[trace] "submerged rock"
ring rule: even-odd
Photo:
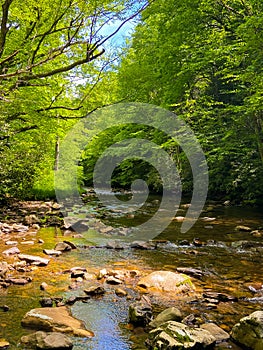
[[[239,225],[235,227],[236,232],[237,231],[250,232],[253,230],[250,228],[250,227],[242,225]]]
[[[130,304],[129,309],[129,322],[137,326],[144,326],[148,324],[151,320],[152,316],[152,309],[151,305],[144,300],[143,300]]]
[[[71,315],[67,307],[63,307],[49,308],[51,307],[33,309],[26,313],[24,317],[21,322],[22,326],[33,329],[42,330],[50,332],[54,331],[58,332],[71,334],[76,336],[85,337],[90,337],[94,334],[90,331],[86,330],[83,323],[72,316]]]
[[[155,289],[159,291],[180,293],[193,292],[195,288],[189,276],[182,274],[169,271],[155,271],[147,276],[140,279],[137,286],[148,289]]]
[[[224,293],[208,291],[203,293],[203,297],[208,299],[217,300],[223,302],[234,302],[238,301],[238,298],[235,296],[234,296]]]
[[[55,349],[62,350],[71,349],[73,348],[73,344],[70,338],[67,336],[63,334],[56,332],[52,333],[48,333],[41,331],[39,331],[32,334],[24,336],[21,339],[21,344],[27,348],[25,349]]]
[[[149,333],[149,338],[147,342],[150,348],[156,350],[167,350],[174,349],[172,350],[197,349],[207,349],[214,345],[216,341],[215,337],[206,330],[199,328],[191,328],[184,324],[174,321],[168,321],[157,328],[153,330]]]
[[[243,345],[253,350],[259,350],[263,349],[263,311],[256,311],[248,316],[241,319],[233,328],[230,334],[233,339],[238,343]]]

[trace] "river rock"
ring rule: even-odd
[[[177,216],[173,218],[173,220],[179,222],[183,222],[185,219],[185,217],[181,216]]]
[[[83,232],[88,231],[89,227],[88,220],[86,219],[76,220],[76,218],[74,217],[68,217],[64,219],[64,228],[67,229],[72,229],[76,231],[77,232]]]
[[[49,297],[42,297],[44,298],[40,299],[40,301],[39,301],[41,306],[44,307],[53,307],[53,299]]]
[[[150,322],[149,326],[153,328],[157,328],[158,327],[162,324],[168,321],[178,321],[178,322],[182,320],[182,315],[179,309],[175,308],[176,307],[172,307],[167,309],[166,309],[157,315],[155,319],[154,320]]]
[[[9,269],[9,266],[7,262],[3,261],[1,262],[0,263],[0,276],[1,278],[5,277],[5,276]]]
[[[32,334],[24,336],[21,339],[21,343],[28,349],[36,349],[34,348],[41,349],[55,349],[62,350],[71,349],[73,348],[73,344],[70,338],[67,336],[58,332],[48,333],[41,331],[39,331]]]
[[[74,303],[79,301],[83,302],[87,302],[90,298],[91,297],[83,292],[78,293],[80,294],[70,296],[69,298],[65,300],[65,304],[69,305],[73,305]]]
[[[158,350],[167,350],[174,349],[172,350],[197,349],[207,349],[214,345],[216,341],[214,336],[204,329],[198,328],[191,328],[184,324],[174,321],[168,321],[157,328],[149,332],[149,338],[147,342],[151,349]]]
[[[233,339],[238,343],[243,345],[253,350],[259,350],[263,349],[263,311],[256,311],[248,316],[241,319],[233,328],[230,334]]]
[[[24,220],[27,225],[31,225],[40,223],[40,219],[34,214],[29,215],[25,216],[25,219]]]
[[[182,274],[169,271],[156,271],[151,273],[147,276],[140,279],[137,286],[148,289],[154,289],[159,291],[180,293],[193,292],[195,288],[189,276]]]
[[[152,309],[151,305],[144,300],[143,300],[130,304],[129,309],[129,322],[137,326],[144,326],[148,324],[151,320],[152,316]]]
[[[253,230],[250,228],[250,227],[242,225],[239,225],[235,227],[236,232],[237,231],[250,232]]]
[[[192,276],[198,279],[200,279],[206,275],[207,275],[207,273],[202,271],[203,270],[193,268],[179,267],[175,269],[177,270],[177,272]]]
[[[3,339],[1,339],[0,342],[0,349],[7,349],[9,346],[10,345],[9,342]]]
[[[31,264],[35,265],[44,266],[48,265],[49,261],[49,259],[46,259],[38,256],[23,254],[19,254],[18,257],[21,260],[23,260]]]
[[[18,241],[13,241],[9,240],[5,242],[5,245],[17,245],[18,243]]]
[[[105,278],[103,277],[107,276],[108,272],[105,268],[103,269],[101,269],[98,274],[97,278],[100,279]]]
[[[136,249],[146,250],[150,250],[155,248],[155,244],[154,246],[152,243],[145,241],[135,241],[130,244],[130,246],[131,248]]]
[[[20,277],[16,278],[11,277],[5,280],[7,281],[5,282],[17,285],[24,285],[29,283],[30,281],[31,283],[31,279],[29,278],[24,278],[22,277],[18,278]]]
[[[58,332],[71,334],[76,336],[85,337],[90,337],[94,334],[90,331],[86,330],[83,323],[72,316],[71,315],[67,307],[63,306],[62,307],[50,308],[41,308],[33,309],[26,313],[24,317],[21,322],[22,326],[33,329],[41,330],[51,332]]]
[[[126,246],[126,245],[120,242],[116,241],[108,241],[106,245],[107,250],[108,249],[123,250]]]
[[[42,282],[40,286],[40,289],[44,291],[48,288],[48,284],[46,282]]]
[[[28,241],[21,241],[20,244],[25,245],[33,245],[36,243],[32,240]]]
[[[207,323],[203,324],[199,327],[206,330],[214,336],[217,342],[222,342],[228,340],[230,337],[230,335],[225,331],[221,328],[215,324],[213,323]]]
[[[70,251],[72,250],[72,248],[68,243],[62,242],[58,242],[60,243],[57,243],[54,249],[61,252]]]
[[[238,298],[232,295],[231,295],[224,293],[209,291],[207,291],[203,293],[203,297],[209,299],[217,300],[223,302],[234,302],[238,301]]]
[[[15,245],[14,247],[12,247],[2,252],[3,255],[8,256],[14,255],[16,254],[20,254],[20,252],[19,247],[18,249]]]
[[[121,279],[120,281],[120,279],[113,276],[108,276],[106,280],[106,283],[114,285],[122,284],[123,283]]]
[[[85,270],[81,270],[75,269],[73,270],[72,270],[71,274],[71,278],[75,278],[84,277],[85,273]]]
[[[27,232],[29,230],[28,226],[27,226],[20,224],[13,224],[12,227],[12,231],[21,232]]]
[[[77,249],[77,248],[76,244],[70,241],[65,240],[63,241],[66,245],[67,244],[73,249]]]
[[[124,297],[128,295],[127,291],[121,288],[116,288],[115,290],[115,294],[120,297]]]
[[[104,288],[100,283],[95,283],[95,282],[85,287],[84,292],[89,295],[93,296],[97,295],[101,295],[105,293],[105,289]]]
[[[58,250],[52,249],[45,249],[43,250],[44,254],[52,256],[58,256],[62,254],[62,252]]]

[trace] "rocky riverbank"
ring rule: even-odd
[[[96,330],[90,329],[70,314],[72,306],[79,303],[88,304],[92,299],[100,309],[100,302],[109,297],[118,305],[124,298],[127,311],[126,325],[130,332],[131,339],[137,338],[142,345],[134,345],[134,349],[188,349],[207,348],[226,349],[230,347],[238,349],[246,346],[256,350],[262,349],[263,319],[261,312],[261,304],[263,297],[262,281],[258,280],[253,283],[245,283],[245,293],[233,286],[232,293],[218,291],[217,276],[212,269],[201,269],[195,266],[174,266],[164,265],[165,269],[161,270],[158,261],[160,256],[168,257],[174,254],[192,257],[193,261],[214,249],[243,249],[245,253],[253,254],[254,260],[259,258],[263,248],[260,229],[255,230],[244,225],[236,225],[236,232],[248,234],[254,239],[236,241],[230,244],[213,240],[207,241],[195,238],[174,243],[166,240],[140,241],[125,243],[111,235],[105,244],[95,245],[80,241],[83,237],[64,223],[58,204],[51,202],[30,202],[17,204],[11,208],[4,208],[1,215],[0,234],[2,239],[0,273],[0,301],[9,289],[11,294],[14,288],[21,288],[21,294],[26,287],[29,292],[38,289],[38,306],[24,313],[19,321],[25,330],[31,330],[29,335],[24,335],[15,346],[7,337],[0,342],[0,348],[18,347],[37,349],[73,349],[75,336],[83,338],[83,342],[89,344],[89,337],[96,337]],[[77,255],[96,255],[99,251],[106,256],[110,253],[123,258],[115,268],[111,265],[96,266],[85,263],[75,265]],[[222,314],[233,314],[235,309],[240,311],[243,303],[250,304],[240,316],[236,313],[234,319],[227,324],[226,319],[222,320]],[[138,258],[148,253],[153,255],[156,267],[152,268],[139,262]],[[41,227],[49,227],[53,225],[53,240],[49,242],[46,235],[41,235]],[[12,314],[13,308],[11,304],[3,303],[0,307],[4,315]],[[74,323],[80,322],[75,328],[63,323],[67,319]],[[248,309],[252,309],[253,313],[249,316]],[[58,320],[56,315],[64,316]],[[84,225],[88,225],[87,218]]]

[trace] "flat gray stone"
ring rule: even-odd
[[[27,262],[28,263],[41,266],[47,266],[50,260],[48,259],[37,256],[24,254],[19,254],[18,257],[21,260],[23,260]]]

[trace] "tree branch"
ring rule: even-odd
[[[1,66],[7,62],[13,59],[20,51],[21,50],[17,50],[15,51],[11,54],[5,58],[0,62],[0,66]]]
[[[107,104],[105,104],[101,106],[96,107],[86,114],[81,116],[73,116],[75,117],[64,116],[60,115],[56,116],[57,118],[65,120],[76,119],[83,119],[87,117],[97,110],[101,108],[108,107],[122,102],[126,99],[122,99],[118,101],[113,103]]]
[[[106,37],[104,38],[100,41],[100,40],[95,43],[95,49],[102,45],[107,41],[110,39],[119,32],[122,27],[129,21],[135,18],[140,13],[148,7],[150,3],[152,3],[154,0],[146,4],[135,13],[129,17],[120,24],[115,31]]]
[[[36,125],[32,125],[30,126],[26,126],[19,129],[13,132],[12,135],[8,135],[0,136],[0,141],[6,140],[10,138],[10,137],[23,132],[33,130],[38,128],[38,126]]]
[[[79,110],[84,107],[82,106],[75,107],[59,106],[51,106],[47,107],[36,110],[34,111],[38,113],[50,110],[62,109],[71,111],[75,111]]]

